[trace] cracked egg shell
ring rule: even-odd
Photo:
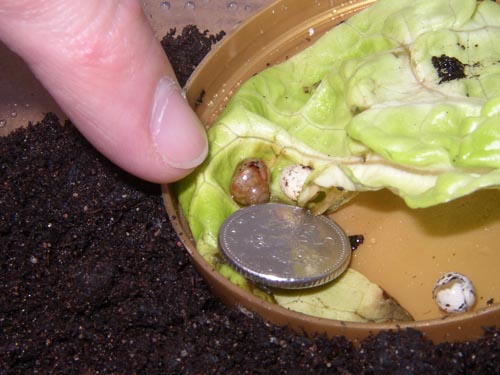
[[[300,165],[292,165],[287,167],[281,172],[280,177],[280,187],[283,193],[290,199],[294,201],[297,201],[300,193],[305,182],[307,178],[310,174],[314,168],[298,164]]]
[[[437,280],[433,290],[433,298],[441,309],[449,313],[456,313],[465,312],[471,309],[475,303],[475,290],[471,280],[464,275],[456,272],[447,273]]]

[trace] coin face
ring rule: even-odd
[[[351,254],[351,249],[348,237],[339,225],[325,216],[314,216],[308,210],[290,205],[275,203],[270,203],[246,207],[237,211],[224,222],[219,232],[219,244],[222,255],[229,265],[249,279],[257,283],[269,286],[290,289],[308,288],[326,283],[340,276],[348,266]]]

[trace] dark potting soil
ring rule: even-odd
[[[208,30],[201,32],[195,25],[189,25],[184,28],[178,36],[175,28],[170,30],[161,41],[161,45],[169,58],[175,73],[181,86],[184,86],[193,71],[211,49],[213,45],[219,41],[225,36],[225,32],[221,31],[216,34],[210,34]]]
[[[385,332],[364,340],[358,348],[344,338],[309,338],[266,323],[246,310],[227,307],[216,298],[193,268],[170,223],[163,205],[159,187],[139,180],[118,169],[94,150],[69,122],[62,126],[54,115],[48,115],[41,123],[14,132],[0,141],[0,374],[342,374],[500,374],[500,332],[489,328],[478,342],[433,344],[423,339],[418,331]],[[187,38],[170,34],[167,38],[184,41],[182,52],[191,44],[203,44],[212,37],[191,27]],[[169,55],[175,63],[176,50],[171,48]]]

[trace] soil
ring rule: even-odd
[[[342,374],[500,374],[500,332],[491,328],[476,342],[433,344],[416,331],[384,332],[365,340],[357,347],[343,337],[328,339],[324,337],[309,338],[266,323],[245,309],[229,308],[216,298],[193,268],[168,219],[158,186],[141,181],[118,169],[94,150],[68,121],[63,127],[54,115],[49,114],[42,122],[14,132],[0,141],[0,374]],[[169,34],[170,45],[182,45],[183,54],[187,46],[216,42],[212,37],[192,27],[180,35]],[[173,63],[180,54],[174,48],[167,51]]]
[[[195,25],[190,25],[183,28],[179,35],[176,29],[172,29],[165,35],[161,41],[161,45],[169,58],[180,85],[184,86],[193,71],[211,49],[213,45],[222,39],[226,35],[224,31],[221,31],[216,34],[210,34],[208,30],[201,32]]]

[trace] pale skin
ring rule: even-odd
[[[27,62],[33,72],[84,136],[104,155],[123,169],[143,179],[158,183],[173,182],[185,176],[204,160],[208,149],[205,131],[183,97],[169,62],[142,12],[140,2],[135,0],[0,0],[0,40]]]

